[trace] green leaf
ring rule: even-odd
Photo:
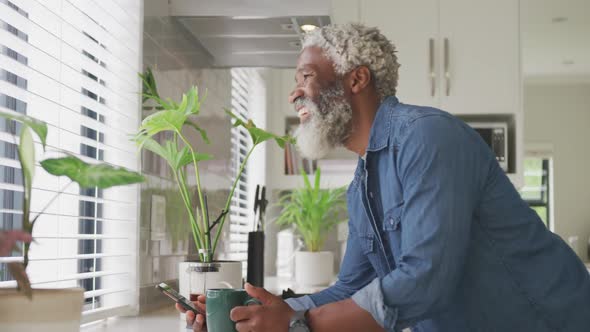
[[[304,170],[301,170],[301,172],[304,182],[304,188],[309,191],[313,190],[312,189],[309,179],[309,178],[307,174]]]
[[[188,98],[186,94],[183,94],[182,97],[181,103],[176,107],[178,112],[179,112],[186,115],[185,113],[187,106],[188,102]]]
[[[164,159],[175,172],[181,167],[187,164],[193,160],[190,157],[190,152],[188,152],[188,148],[178,151],[175,145],[170,141],[166,141],[163,146],[150,137],[144,136],[139,148],[144,148],[155,153]],[[186,162],[187,157],[183,155],[188,154],[188,162]],[[182,166],[178,166],[182,163]]]
[[[233,127],[241,126],[248,130],[249,133],[255,146],[273,138],[279,147],[284,148],[286,142],[294,142],[294,139],[287,135],[283,136],[277,135],[256,127],[256,126],[251,119],[246,122],[230,111],[226,109],[225,112],[234,120]]]
[[[319,166],[316,170],[315,175],[314,192],[315,195],[317,195],[320,189],[320,178],[321,174]]]
[[[184,112],[187,115],[198,115],[200,111],[200,105],[198,91],[198,87],[194,86],[189,89],[187,96],[187,103]]]
[[[143,74],[141,73],[138,74],[142,80],[142,103],[145,103],[147,100],[152,99],[161,106],[155,108],[157,109],[172,109],[177,107],[173,102],[167,102],[162,99],[161,98],[157,90],[156,81],[151,68],[147,68]]]
[[[200,127],[195,123],[191,121],[187,121],[186,120],[185,125],[189,126],[193,128],[200,133],[201,136],[205,143],[210,144],[210,140],[209,139],[206,131]]]
[[[172,109],[173,110],[165,110],[157,112],[147,117],[143,120],[141,125],[139,129],[139,135],[143,135],[152,136],[158,133],[163,131],[167,131],[180,132],[188,116],[176,110]]]
[[[213,159],[212,155],[200,153],[196,153],[193,155],[188,147],[184,147],[178,153],[175,145],[171,142],[167,142],[166,147],[169,154],[173,160],[173,164],[171,164],[171,167],[176,170],[193,162],[193,157],[196,162]]]
[[[33,138],[28,126],[23,123],[20,136],[20,141],[18,146],[19,158],[24,178],[24,195],[23,218],[23,228],[31,232],[29,221],[30,205],[31,193],[35,167],[35,151]]]
[[[168,156],[165,148],[163,147],[156,141],[152,138],[146,135],[140,135],[142,136],[137,136],[133,139],[138,146],[139,150],[146,149],[158,155],[168,161]]]
[[[152,71],[151,68],[147,68],[145,72],[142,75],[140,72],[139,76],[142,78],[143,84],[142,89],[144,97],[142,101],[142,103],[149,99],[153,97],[155,97],[159,99],[159,95],[157,91],[156,82]]]
[[[193,162],[193,157],[188,147],[185,147],[179,151],[176,146],[172,141],[166,141],[163,146],[150,137],[143,136],[136,140],[140,149],[144,148],[155,153],[167,161],[170,167],[175,171],[186,165],[187,165]],[[195,153],[194,158],[196,162],[213,159],[213,155],[199,153]]]
[[[27,189],[30,191],[30,185],[31,187],[33,176],[34,178],[35,159],[34,142],[30,131],[28,126],[23,125],[20,136],[20,141],[18,147],[19,157],[25,179],[25,183],[29,186]]]
[[[46,122],[41,121],[25,115],[15,114],[0,111],[0,116],[5,118],[19,122],[29,127],[36,133],[39,138],[44,149],[45,149],[48,130]]]
[[[66,176],[81,186],[79,187],[89,188],[93,187],[104,188],[141,182],[145,181],[143,176],[135,172],[105,164],[89,164],[74,156],[51,159],[47,159],[41,162],[41,166],[50,174],[58,176]]]
[[[296,142],[294,138],[289,136],[290,135],[284,135],[286,136],[276,137],[274,139],[275,141],[280,148],[284,149],[285,145],[285,144],[289,143],[294,145]]]
[[[262,129],[254,127],[252,127],[248,129],[248,130],[253,139],[254,144],[256,145],[260,143],[264,142],[270,139],[272,139],[276,137],[274,134],[267,132]]]

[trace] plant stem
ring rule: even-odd
[[[65,185],[42,209],[33,220],[31,223],[31,228],[32,228],[38,217],[39,218],[45,211],[58,197],[61,194],[73,183],[75,182],[71,181]]]
[[[235,189],[240,179],[245,167],[248,160],[250,156],[257,144],[254,143],[252,147],[251,147],[242,163],[241,163],[239,171],[235,179],[230,192],[223,211],[229,211],[229,207],[234,194]],[[227,214],[225,214],[222,218],[217,230],[215,239],[213,245],[213,249],[211,255],[215,252],[217,245]]]
[[[25,271],[27,267],[29,262],[29,255],[28,255],[30,247],[30,243],[24,243],[23,256],[24,257],[23,264]]]
[[[192,200],[189,192],[186,186],[186,179],[182,168],[178,171],[178,175],[175,171],[175,174],[178,186],[190,219],[191,225],[191,229],[195,243],[198,248],[202,247],[201,236],[201,232],[198,226],[198,223],[195,217],[192,207]],[[178,139],[179,133],[175,132],[173,134],[173,142],[177,149],[178,147]],[[201,260],[203,259],[202,255],[199,253]]]
[[[191,202],[190,197],[187,192],[186,185],[184,182],[184,177],[182,171],[177,171],[179,172],[175,172],[175,176],[179,189],[182,198],[188,213],[191,225],[192,232],[195,243],[195,245],[200,246],[202,245],[199,234],[201,233],[199,229],[192,210],[192,206]]]
[[[198,164],[195,158],[195,153],[192,147],[180,132],[177,133],[181,139],[186,145],[190,149],[194,167],[195,168],[195,172],[199,201],[201,209],[203,231],[204,230],[207,224],[208,226],[208,222],[204,207],[205,206],[201,188],[199,171]],[[211,248],[211,244],[208,242],[205,236],[205,246],[203,249],[207,250]],[[208,262],[213,256],[213,250],[207,258]]]

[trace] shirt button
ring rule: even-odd
[[[391,218],[389,220],[390,225],[394,225],[394,220],[395,219]]]
[[[370,198],[373,198],[373,194],[374,193],[370,192],[369,193]]]

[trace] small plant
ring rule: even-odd
[[[304,182],[304,187],[292,191],[281,197],[278,204],[283,210],[276,222],[280,225],[294,225],[299,233],[302,237],[308,251],[316,252],[322,249],[326,233],[330,231],[336,224],[345,220],[338,220],[339,215],[346,209],[346,201],[345,196],[346,188],[342,187],[334,189],[320,189],[320,169],[318,168],[315,173],[315,178],[314,185],[312,186],[307,175],[304,171],[301,172]]]
[[[40,212],[31,219],[31,198],[32,184],[35,172],[35,149],[32,132],[37,135],[45,151],[48,129],[46,123],[27,116],[0,112],[1,117],[21,123],[18,147],[18,154],[23,176],[23,186],[24,190],[23,199],[22,230],[31,234],[38,219],[44,212],[69,185],[74,182],[78,183],[81,188],[107,188],[115,186],[142,182],[143,178],[140,174],[121,168],[117,168],[104,163],[100,164],[89,164],[72,155],[60,158],[46,159],[40,162],[42,168],[49,173],[56,176],[66,176],[72,180],[53,197]],[[8,264],[9,270],[17,282],[18,289],[24,292],[30,299],[32,295],[32,290],[26,271],[29,261],[29,255],[30,243],[25,243],[23,252],[24,262],[12,262]],[[20,251],[20,247],[16,246],[12,250]]]
[[[145,73],[139,75],[143,81],[143,103],[151,99],[157,104],[155,112],[144,119],[134,139],[139,148],[148,150],[160,156],[168,163],[188,214],[193,238],[202,262],[211,262],[213,258],[237,183],[253,150],[260,144],[272,138],[281,148],[293,139],[287,136],[281,136],[275,135],[255,126],[251,120],[244,121],[226,109],[226,113],[234,120],[233,127],[242,126],[249,132],[253,143],[239,167],[224,207],[220,214],[214,219],[210,218],[208,208],[207,199],[202,190],[199,168],[199,162],[212,159],[212,155],[199,153],[183,133],[183,129],[196,130],[205,142],[209,143],[208,134],[194,121],[200,110],[202,101],[195,86],[191,87],[186,94],[183,94],[181,102],[177,103],[169,99],[163,100],[159,95],[152,71],[148,68]],[[187,175],[189,165],[192,166],[195,175],[197,191],[196,198],[189,189]],[[157,134],[162,132],[168,132],[172,135],[171,139],[165,140],[161,143],[152,138]],[[192,207],[198,202],[196,212]],[[216,232],[212,230],[217,226]]]

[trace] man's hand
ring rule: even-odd
[[[192,326],[194,332],[203,332],[207,331],[205,317],[203,314],[197,314],[196,317],[194,311],[188,311],[181,306],[177,302],[176,309],[182,313],[186,313],[186,317],[187,327]],[[206,297],[203,295],[199,295],[196,302],[192,302],[198,309],[199,311],[206,312]]]
[[[288,331],[289,323],[291,318],[295,312],[290,306],[279,297],[271,294],[262,288],[255,287],[247,283],[244,287],[250,296],[260,301],[262,305],[241,306],[233,309],[230,313],[230,318],[236,322],[236,330],[239,332],[279,332]]]

